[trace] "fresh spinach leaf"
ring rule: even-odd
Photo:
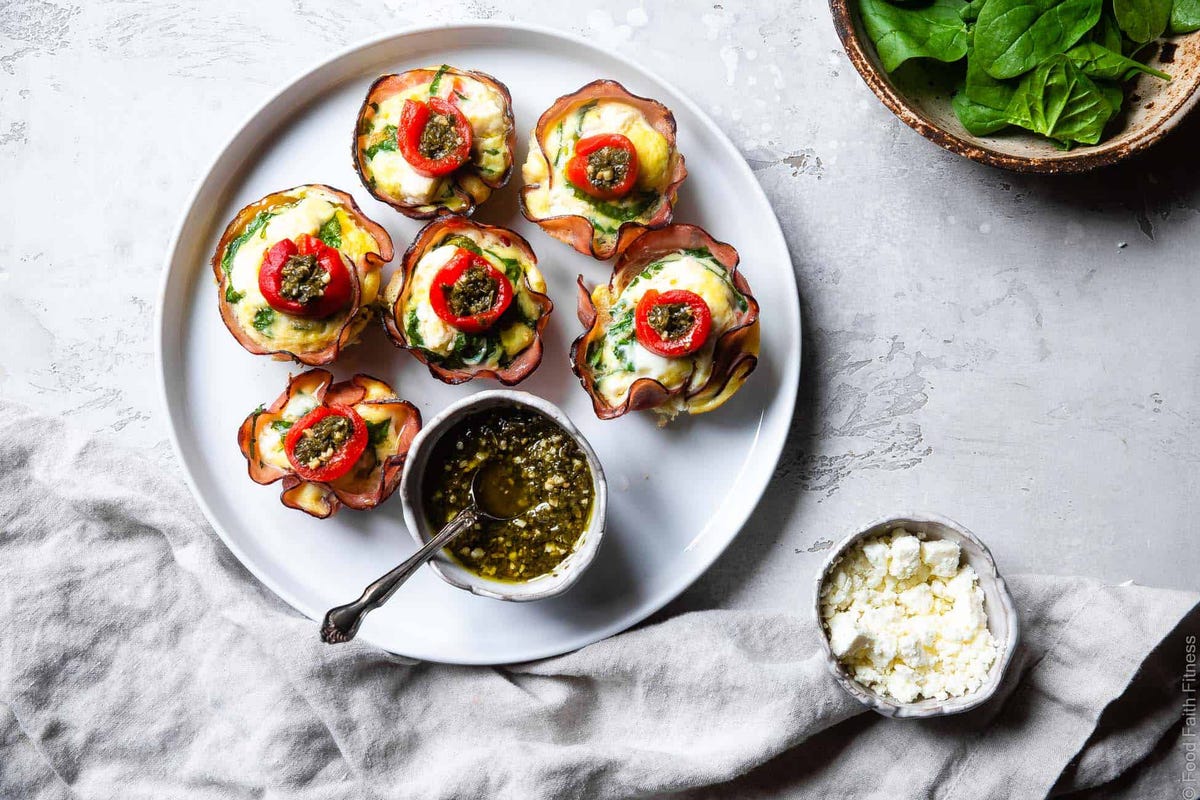
[[[1171,32],[1176,34],[1189,33],[1200,29],[1200,0],[1174,0],[1171,11],[1169,24]]]
[[[270,219],[277,215],[278,211],[264,211],[258,213],[241,234],[230,241],[221,259],[221,267],[227,276],[231,271],[233,261],[241,246],[253,236],[263,230]]]
[[[370,159],[382,151],[394,152],[398,150],[397,135],[397,127],[394,125],[386,125],[383,130],[383,138],[379,139],[373,144],[364,149],[364,155],[366,159]]]
[[[1100,87],[1078,69],[1066,55],[1060,54],[1049,59],[1023,78],[1017,87],[1008,110],[1009,121],[1014,124],[1048,137],[1067,147],[1075,143],[1094,144],[1099,141],[1105,126],[1118,109],[1112,103],[1112,95]]]
[[[967,25],[961,14],[967,4],[961,0],[936,0],[926,5],[911,7],[900,7],[884,0],[860,0],[861,15],[868,34],[874,44],[884,69],[890,73],[910,58],[930,58],[945,62],[957,61],[966,56],[968,35]]]
[[[1087,76],[1094,79],[1120,80],[1132,72],[1142,72],[1164,80],[1171,80],[1171,76],[1113,51],[1094,42],[1086,42],[1075,46],[1066,52],[1066,56]]]
[[[988,0],[970,0],[960,11],[960,15],[965,22],[972,23],[976,21],[983,6]]]
[[[275,313],[273,309],[263,307],[258,309],[253,320],[253,327],[259,331],[265,333],[268,328],[274,323],[275,317]]]
[[[1096,27],[1090,32],[1089,37],[1091,41],[1095,42],[1108,49],[1119,53],[1123,51],[1124,38],[1120,28],[1110,8],[1106,6]]]
[[[1076,43],[1096,25],[1100,18],[1103,0],[988,0],[981,10],[974,31],[974,56],[988,74],[997,79],[1013,78],[1029,72],[1052,56],[1062,53]]]
[[[376,422],[365,420],[368,431],[368,442],[371,447],[375,447],[386,442],[388,433],[391,425],[391,418],[386,418]]]
[[[1014,81],[1002,81],[991,76],[982,66],[972,46],[968,53],[966,73],[964,81],[963,92],[972,104],[986,107],[1003,114],[1011,101],[1016,85]]]
[[[1117,22],[1123,32],[1133,41],[1137,43],[1149,42],[1161,36],[1166,29],[1172,13],[1172,0],[1113,0],[1112,5]]]
[[[956,93],[952,102],[952,106],[959,121],[967,131],[976,136],[982,136],[997,132],[1009,125],[1006,109],[996,109],[970,99],[965,90]]]
[[[335,212],[333,216],[321,226],[316,236],[327,245],[336,249],[342,246],[341,236],[342,230],[341,225]]]

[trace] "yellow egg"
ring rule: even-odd
[[[661,191],[665,188],[670,154],[670,148],[667,139],[649,125],[639,121],[641,123],[630,126],[626,133],[637,151],[639,166],[637,184],[640,189]]]

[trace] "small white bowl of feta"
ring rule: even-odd
[[[971,532],[954,521],[933,514],[917,513],[880,520],[849,536],[832,551],[817,578],[814,594],[814,609],[829,667],[840,685],[863,704],[886,717],[925,718],[965,712],[986,702],[997,690],[1015,652],[1019,636],[1018,618],[1011,596],[988,548]]]

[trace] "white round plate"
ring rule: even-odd
[[[580,330],[575,311],[577,274],[591,283],[607,282],[612,266],[580,255],[523,220],[516,205],[521,171],[476,213],[481,221],[513,227],[532,243],[556,306],[548,328],[543,365],[519,387],[559,404],[593,444],[610,479],[609,530],[597,559],[572,591],[544,602],[517,604],[477,597],[444,583],[432,570],[423,570],[365,622],[359,637],[393,652],[420,659],[467,664],[511,663],[564,653],[619,632],[659,609],[694,581],[729,545],[757,503],[774,470],[792,417],[800,363],[800,320],[797,290],[786,244],[766,197],[738,151],[703,112],[671,86],[630,63],[574,37],[531,26],[477,23],[403,31],[348,50],[294,81],[269,101],[232,137],[201,182],[176,234],[164,276],[159,312],[158,363],[174,444],[197,499],[218,534],[249,570],[296,609],[313,619],[358,595],[363,587],[413,551],[397,497],[370,512],[342,511],[329,520],[315,520],[278,502],[279,487],[252,483],[235,440],[238,426],[251,409],[275,399],[297,366],[251,355],[239,346],[220,321],[209,257],[226,222],[244,205],[268,193],[305,183],[324,183],[352,193],[368,216],[388,228],[398,252],[388,276],[421,226],[371,198],[354,171],[349,151],[356,113],[371,81],[380,74],[445,63],[493,74],[511,89],[518,132],[517,164],[524,163],[528,131],[554,99],[598,77],[614,78],[636,94],[654,97],[673,109],[690,175],[681,188],[675,221],[695,223],[738,248],[744,272],[761,305],[763,358],[743,390],[718,411],[657,428],[653,416],[639,413],[608,422],[598,420],[569,366],[568,347]],[[452,401],[495,384],[443,385],[374,327],[331,368],[338,380],[362,371],[387,381],[430,418]]]

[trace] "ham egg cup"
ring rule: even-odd
[[[444,66],[381,76],[371,86],[357,118],[353,150],[355,164],[361,180],[373,196],[411,218],[426,219],[447,214],[469,215],[496,189],[506,185],[512,171],[515,133],[510,94],[506,86],[487,74]]]
[[[644,230],[660,228],[670,223],[678,188],[687,175],[684,159],[676,147],[676,122],[670,110],[657,101],[633,95],[614,80],[597,80],[566,96],[560,97],[539,119],[531,135],[528,157],[524,165],[520,203],[523,216],[585,255],[604,260],[620,252]]]
[[[572,368],[593,401],[595,413],[601,419],[615,418],[633,410],[654,410],[662,425],[681,412],[696,414],[711,411],[726,402],[742,385],[757,365],[760,339],[759,307],[745,278],[737,271],[739,256],[732,246],[715,240],[701,228],[690,225],[674,225],[644,234],[632,242],[616,262],[611,280],[589,292],[579,276],[578,315],[586,330],[572,345]]]
[[[393,258],[393,243],[385,230],[362,213],[350,195],[324,185],[305,185],[266,196],[240,210],[221,236],[211,262],[218,286],[218,302],[223,321],[242,347],[251,353],[315,366],[331,363],[342,348],[354,342],[374,314],[374,304],[380,289],[382,265]]]
[[[447,384],[459,384],[477,378],[492,378],[508,386],[518,383],[539,367],[543,352],[542,334],[553,307],[534,253],[525,238],[506,228],[478,223],[456,216],[433,221],[423,229],[403,257],[402,265],[385,289],[383,321],[390,339],[427,365],[433,375]]]
[[[413,405],[396,397],[393,388],[376,378],[360,374],[347,381],[332,384],[332,375],[327,370],[311,369],[290,379],[286,390],[269,407],[257,409],[248,416],[239,429],[238,444],[247,461],[250,478],[263,486],[282,480],[281,503],[319,518],[328,518],[344,505],[359,510],[374,508],[388,498],[398,487],[409,448],[421,427],[421,415]]]

